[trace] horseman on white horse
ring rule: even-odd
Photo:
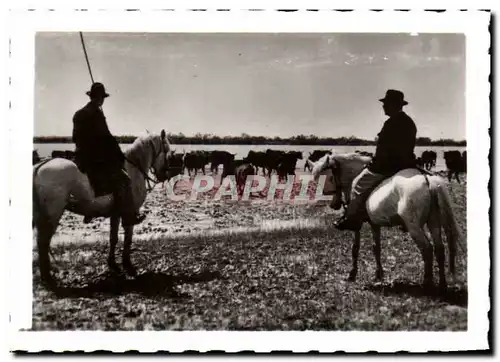
[[[344,215],[335,225],[338,229],[355,231],[352,249],[353,264],[348,279],[352,281],[356,280],[361,236],[360,230],[363,222],[368,221],[372,230],[374,244],[373,249],[377,265],[375,276],[380,282],[383,278],[383,270],[381,260],[381,227],[401,226],[411,237],[421,252],[424,262],[424,287],[433,286],[433,253],[435,254],[439,269],[439,284],[442,291],[446,290],[446,283],[444,259],[445,255],[441,232],[444,228],[449,250],[449,270],[454,279],[456,271],[455,265],[456,245],[461,246],[464,252],[463,238],[451,206],[451,202],[444,179],[439,176],[430,174],[416,166],[414,151],[417,131],[413,120],[402,111],[402,107],[407,104],[401,91],[389,90],[381,101],[385,112],[389,117],[378,136],[377,148],[374,159],[355,153],[340,154],[340,153],[327,154],[315,163],[308,160],[314,179],[318,180],[320,174],[333,174],[328,179],[327,189],[335,190],[331,205],[336,210],[341,209],[343,195],[349,205]]]
[[[140,223],[145,219],[145,215],[138,212],[135,208],[131,186],[131,180],[124,168],[125,157],[116,139],[110,132],[106,122],[106,118],[101,108],[105,99],[109,96],[102,83],[97,82],[92,84],[90,91],[85,93],[91,98],[85,106],[76,112],[73,118],[73,140],[76,146],[75,161],[81,171],[87,175],[97,196],[111,192],[114,197],[114,211],[121,216],[123,227],[130,226]],[[89,223],[94,215],[85,215],[84,223]]]
[[[409,103],[404,99],[404,94],[398,90],[389,89],[384,98],[380,99],[383,104],[383,109],[386,115],[390,117],[385,123],[378,136],[376,151],[373,161],[354,179],[352,187],[351,198],[344,216],[334,224],[339,230],[360,230],[365,216],[363,211],[366,200],[376,186],[385,179],[404,169],[416,167],[414,151],[416,140],[417,129],[414,122],[401,108]]]
[[[73,139],[76,145],[76,162],[62,158],[49,158],[33,166],[33,227],[37,229],[37,239],[40,275],[43,282],[51,287],[56,284],[51,274],[49,253],[51,240],[57,229],[60,220],[65,210],[84,216],[84,222],[88,222],[94,217],[110,218],[110,246],[107,264],[112,272],[121,272],[115,260],[115,255],[120,219],[124,230],[123,265],[125,272],[131,276],[136,276],[136,270],[131,261],[131,246],[134,226],[144,220],[145,216],[138,212],[144,202],[148,191],[149,181],[158,184],[170,179],[181,172],[181,168],[173,164],[174,155],[164,129],[158,134],[139,135],[123,154],[117,141],[110,133],[103,113],[100,108],[108,95],[101,83],[94,83],[88,94],[91,100],[87,105],[75,113],[73,120],[74,124]]]

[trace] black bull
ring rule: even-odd
[[[259,172],[259,167],[262,168],[263,173],[265,176],[265,170],[267,166],[266,152],[264,152],[250,150],[246,158],[247,161],[255,167],[255,171],[257,175]]]
[[[207,151],[192,151],[184,155],[184,166],[187,170],[190,177],[193,170],[196,176],[198,170],[201,170],[205,176],[205,167],[209,162],[210,153]]]
[[[456,179],[460,184],[459,173],[466,172],[467,168],[467,154],[465,150],[462,154],[458,151],[444,151],[444,157],[445,161],[448,171],[448,179],[450,183],[454,174]]]
[[[235,154],[225,151],[212,151],[210,154],[209,159],[211,166],[210,165],[211,172],[217,174],[218,169],[219,165],[222,165],[229,164],[234,160]]]
[[[227,176],[233,175],[235,177],[238,193],[241,195],[243,192],[247,177],[251,175],[256,175],[255,170],[246,157],[245,159],[241,160],[235,160],[229,161],[223,164],[223,173],[221,177],[221,185],[223,179]]]
[[[421,162],[426,170],[431,170],[433,166],[434,167],[436,166],[437,154],[435,151],[431,151],[427,150],[422,153],[421,158]]]
[[[290,151],[280,156],[279,162],[277,166],[276,171],[280,179],[285,178],[289,175],[295,175],[296,164],[298,159],[302,159],[302,152]]]

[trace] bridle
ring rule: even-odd
[[[148,191],[149,192],[158,184],[162,182],[158,180],[157,171],[154,165],[155,165],[157,158],[163,153],[167,154],[162,138],[160,149],[157,153],[156,147],[153,140],[149,140],[150,143],[153,150],[153,160],[151,165],[149,169],[145,171],[143,170],[135,163],[128,158],[124,156],[127,161],[131,164],[137,169],[138,169],[145,178],[147,183]],[[153,171],[154,179],[150,177],[147,171]],[[166,165],[165,168],[168,168],[168,156],[165,160]],[[150,185],[150,182],[152,182],[153,186]]]

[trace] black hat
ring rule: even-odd
[[[90,91],[87,91],[86,94],[91,97],[94,96],[102,96],[105,98],[109,96],[108,92],[107,94],[106,92],[103,84],[99,82],[96,82],[92,84]]]
[[[386,93],[385,97],[378,100],[384,103],[390,103],[402,105],[406,105],[409,103],[408,102],[404,100],[404,93],[398,90],[388,89]]]

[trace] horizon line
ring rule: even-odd
[[[287,140],[292,139],[299,140],[303,139],[308,140],[328,140],[326,139],[339,140],[343,139],[350,140],[354,140],[370,142],[376,142],[376,139],[361,138],[353,135],[347,136],[326,136],[306,135],[302,134],[290,136],[275,136],[253,135],[246,134],[240,135],[224,135],[224,136],[212,134],[186,135],[181,132],[179,133],[167,133],[167,137],[183,138],[188,139],[198,139],[202,138],[213,139],[223,139],[227,138],[236,139],[253,139],[257,138],[259,139],[274,140],[278,139],[283,140]],[[440,138],[436,139],[425,136],[419,136],[416,140],[428,140],[433,142],[440,141],[467,142],[466,138],[461,139],[447,138]],[[52,135],[38,135],[33,137],[33,139],[43,139],[47,138],[66,139],[72,139],[71,135],[64,136]],[[126,134],[112,136],[116,138],[136,138],[140,135]]]

